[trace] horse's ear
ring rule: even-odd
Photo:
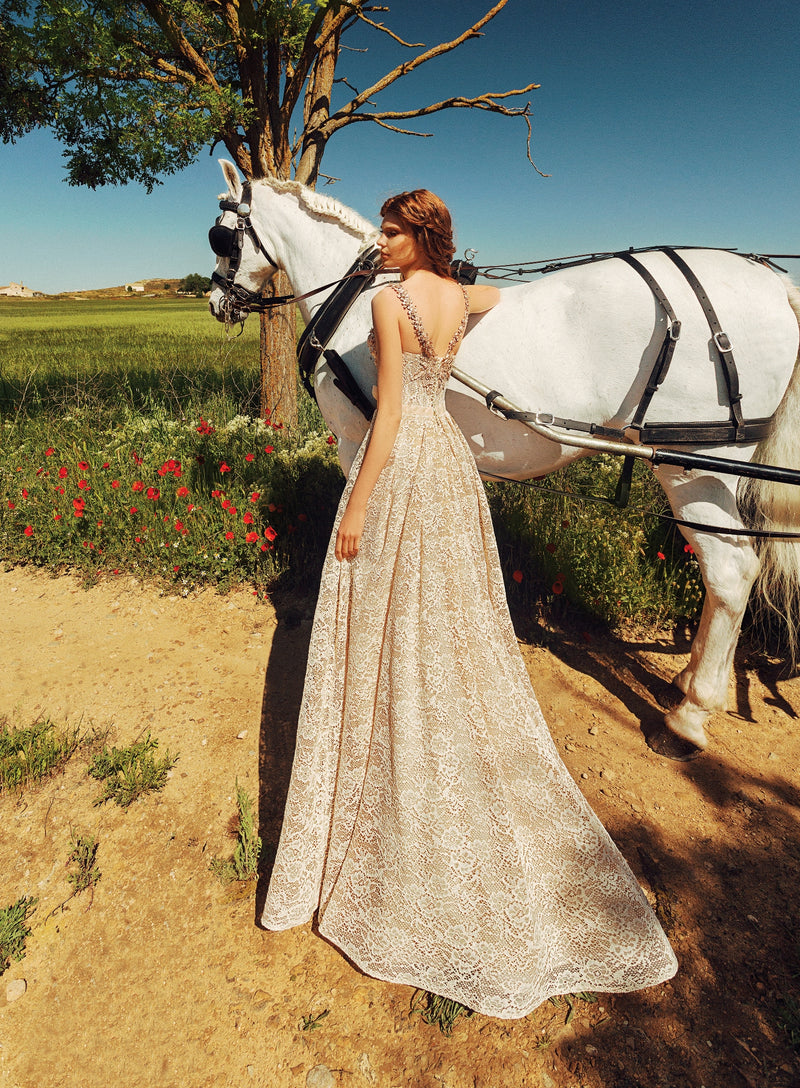
[[[228,189],[234,198],[240,198],[242,189],[242,184],[237,170],[234,164],[228,160],[221,159],[219,160]]]

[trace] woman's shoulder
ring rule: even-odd
[[[473,285],[465,287],[465,290],[469,304],[469,313],[483,313],[493,308],[501,300],[501,293],[499,289],[493,286],[487,285]]]

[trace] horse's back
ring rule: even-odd
[[[459,364],[530,410],[550,412],[594,422],[629,419],[644,388],[666,332],[667,316],[643,278],[621,259],[606,259],[556,270],[531,283],[504,289],[500,305],[476,322],[462,348]],[[696,274],[731,342],[747,418],[769,415],[775,410],[790,377],[798,349],[798,326],[780,278],[766,266],[724,250],[678,250]],[[648,251],[636,255],[660,285],[682,326],[667,379],[653,400],[648,418],[669,421],[728,419],[727,392],[708,320],[689,281],[664,252]]]

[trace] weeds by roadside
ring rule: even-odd
[[[35,910],[38,900],[33,897],[23,896],[13,904],[0,910],[0,974],[1,976],[13,961],[19,961],[24,957],[26,940],[32,931],[26,924],[28,918]]]
[[[0,718],[0,794],[5,790],[19,790],[29,783],[41,780],[64,766],[81,743],[80,728],[67,725],[59,727],[49,719],[39,719],[27,726],[13,726],[5,715]]]
[[[209,867],[216,877],[225,885],[235,881],[245,881],[257,876],[258,866],[262,845],[262,840],[258,835],[253,803],[246,791],[236,781],[237,820],[235,830],[237,840],[232,859],[222,859],[215,856],[211,859]]]
[[[96,863],[96,859],[99,843],[92,835],[80,836],[72,829],[70,843],[72,847],[67,863],[69,868],[67,879],[73,886],[73,895],[79,894],[85,890],[94,888],[101,876],[100,870]]]
[[[450,1036],[457,1019],[461,1016],[468,1018],[474,1015],[474,1011],[455,1000],[446,998],[428,991],[418,991],[413,996],[410,1010],[412,1014],[420,1012],[424,1023],[437,1026],[443,1035]]]
[[[178,760],[178,755],[172,756],[168,751],[159,759],[155,754],[159,742],[148,733],[144,738],[125,748],[106,747],[95,756],[88,770],[90,776],[105,783],[103,793],[96,798],[94,804],[99,806],[110,799],[125,809],[147,791],[160,791],[166,785],[168,773]]]

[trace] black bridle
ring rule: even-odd
[[[379,267],[378,250],[368,243],[355,263],[343,277],[299,295],[270,296],[250,290],[235,282],[241,261],[245,237],[249,237],[255,249],[263,255],[270,266],[277,270],[281,267],[261,240],[250,218],[252,198],[252,183],[245,180],[240,201],[230,197],[222,197],[219,202],[221,213],[208,233],[209,243],[215,255],[229,261],[227,274],[223,277],[215,270],[212,274],[211,281],[222,290],[223,296],[219,304],[219,310],[226,325],[242,324],[250,312],[264,312],[275,307],[296,303],[333,287],[336,303],[332,308],[327,302],[324,308],[330,313],[331,309],[338,311],[337,325],[359,293],[373,281]],[[237,218],[235,227],[224,226],[221,221],[226,212],[234,212]],[[343,298],[339,289],[348,281],[358,280]]]
[[[243,322],[248,313],[255,311],[259,312],[294,300],[294,296],[268,297],[259,292],[253,292],[235,282],[241,261],[245,237],[249,237],[257,252],[261,253],[270,265],[277,270],[280,266],[261,240],[250,218],[252,195],[252,184],[245,180],[240,201],[230,197],[222,197],[219,202],[221,213],[208,233],[209,243],[215,255],[229,262],[226,277],[214,270],[211,279],[224,293],[219,308],[227,325]],[[232,228],[221,223],[226,212],[235,212],[237,224]]]

